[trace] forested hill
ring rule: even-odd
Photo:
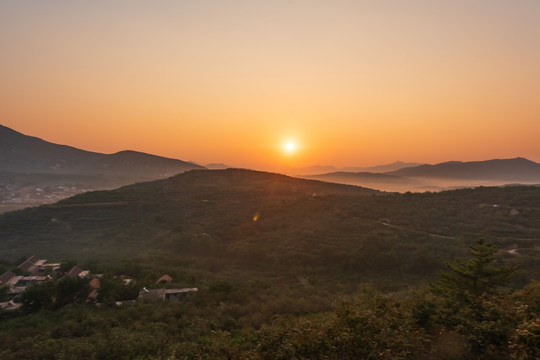
[[[538,276],[538,240],[540,236],[540,188],[531,186],[482,188],[418,194],[400,194],[382,193],[363,188],[288,177],[281,175],[245,170],[193,170],[168,179],[127,186],[116,190],[85,193],[53,204],[0,215],[0,258],[11,258],[23,255],[38,254],[49,259],[121,259],[129,257],[143,263],[150,260],[181,262],[200,271],[220,269],[241,269],[246,274],[255,273],[270,276],[280,273],[318,276],[334,279],[362,279],[387,277],[393,279],[424,278],[434,275],[439,266],[439,257],[452,258],[462,254],[467,244],[481,237],[503,247],[500,255],[508,261],[521,263],[522,277]]]

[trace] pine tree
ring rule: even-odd
[[[443,264],[448,271],[439,273],[439,277],[437,283],[433,285],[432,290],[436,293],[447,296],[451,295],[457,297],[463,301],[477,301],[483,296],[492,295],[496,294],[501,286],[508,285],[515,273],[518,267],[502,266],[498,266],[494,264],[495,254],[499,248],[479,238],[474,245],[471,245],[468,252],[473,257],[469,260],[457,259],[454,264],[444,261]]]
[[[448,330],[456,332],[464,336],[469,345],[468,351],[473,359],[491,359],[496,353],[504,357],[508,354],[507,346],[511,335],[515,329],[513,320],[512,309],[505,306],[504,296],[500,291],[501,287],[509,284],[518,267],[513,267],[495,264],[495,254],[499,248],[480,239],[475,244],[470,246],[469,253],[472,257],[467,261],[458,258],[453,264],[442,262],[448,270],[439,273],[438,281],[432,285],[432,292],[440,296],[440,305],[437,322]]]

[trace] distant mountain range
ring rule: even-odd
[[[307,175],[316,175],[324,173],[333,173],[338,172],[342,173],[346,172],[351,173],[361,172],[368,173],[381,173],[395,171],[404,168],[417,166],[423,164],[412,162],[407,162],[397,161],[389,164],[367,167],[347,167],[339,168],[329,165],[318,165],[307,167],[294,169],[291,171],[300,176]]]
[[[205,164],[204,167],[208,169],[218,170],[219,169],[224,169],[233,168],[233,166],[230,166],[226,164],[222,163],[211,163],[209,164]]]
[[[0,205],[9,206],[17,205],[21,207],[43,203],[49,203],[84,191],[114,188],[132,183],[169,177],[192,169],[205,169],[202,166],[189,162],[133,151],[122,151],[112,154],[105,154],[87,151],[68,146],[51,143],[36,137],[28,136],[4,126],[0,125]]]
[[[497,181],[520,182],[540,182],[540,164],[534,162],[527,159],[518,157],[511,159],[496,159],[484,161],[463,162],[455,161],[441,163],[433,165],[422,165],[414,167],[403,168],[396,171],[391,172],[390,175],[404,176],[408,177],[421,178],[455,179],[468,180],[486,180]]]
[[[333,172],[321,174],[304,176],[306,178],[363,186],[386,191],[416,191],[439,190],[463,187],[470,187],[482,185],[529,184],[540,184],[540,164],[523,158],[516,158],[512,159],[496,159],[483,161],[465,162],[452,161],[431,165],[421,165],[402,168],[394,171],[377,173],[369,172]]]
[[[304,176],[307,178],[340,183],[353,184],[361,183],[368,184],[381,184],[379,183],[411,186],[414,183],[421,184],[411,179],[401,176],[384,173],[360,172],[332,172],[332,173]]]
[[[375,189],[386,191],[398,192],[413,191],[435,191],[443,189],[433,185],[431,186],[422,181],[416,179],[385,173],[359,172],[333,172],[329,173],[303,176],[304,178],[330,182],[354,185]]]

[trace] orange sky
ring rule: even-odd
[[[235,166],[269,169],[320,164],[340,166],[365,166],[401,160],[432,163],[453,160],[477,160],[523,156],[540,163],[540,0],[461,0],[447,1],[415,0],[405,1],[315,0],[145,1],[0,1],[0,123],[23,133],[88,150],[110,153],[130,149],[202,163],[222,162]],[[298,152],[287,155],[280,149],[285,139],[296,139]]]

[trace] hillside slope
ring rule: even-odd
[[[19,208],[53,202],[83,192],[91,190],[110,189],[137,182],[165,178],[188,170],[204,168],[196,164],[134,151],[123,151],[113,154],[104,154],[82,150],[69,146],[54,144],[35,137],[27,136],[6,127],[0,125],[0,213],[15,207]]]
[[[483,188],[420,194],[386,194],[358,187],[292,178],[282,175],[235,169],[222,170],[194,170],[167,179],[127,186],[116,190],[85,193],[54,204],[0,215],[0,258],[34,254],[49,258],[106,259],[117,261],[128,258],[141,263],[152,261],[180,264],[211,276],[239,271],[246,276],[306,275],[341,282],[358,281],[373,278],[400,278],[402,283],[408,279],[431,277],[439,267],[439,257],[452,258],[462,254],[464,244],[481,237],[502,246],[504,250],[518,249],[517,254],[505,253],[507,258],[522,265],[523,276],[540,275],[535,263],[539,258],[537,248],[540,235],[540,187]]]
[[[0,125],[0,171],[5,172],[55,174],[69,174],[73,175],[94,174],[113,176],[137,176],[141,178],[154,179],[165,176],[169,176],[191,169],[202,168],[201,166],[179,160],[166,158],[134,151],[123,151],[113,154],[105,154],[87,151],[64,145],[54,144],[38,138],[25,135],[4,126]]]

